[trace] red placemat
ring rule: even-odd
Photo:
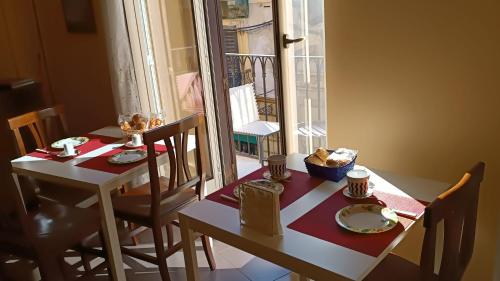
[[[108,158],[113,155],[129,149],[122,147],[120,147],[107,152],[97,156],[89,159],[78,164],[76,166],[84,168],[90,169],[116,174],[121,174],[133,168],[138,166],[147,161],[147,159],[138,162],[126,164],[112,164],[108,162]],[[167,151],[167,147],[164,145],[155,144],[155,150],[161,154],[165,153]],[[146,150],[145,146],[138,149]]]
[[[280,196],[280,209],[283,209],[316,187],[324,181],[324,179],[309,176],[309,174],[295,170],[289,169],[291,171],[292,175],[289,181],[281,182],[284,186],[284,191]],[[234,208],[239,208],[239,204],[223,199],[219,196],[222,194],[232,197],[234,188],[244,182],[251,180],[263,178],[263,173],[269,169],[266,166],[259,169],[233,183],[232,183],[209,195],[205,198]]]
[[[380,204],[400,210],[413,212],[421,216],[425,209],[425,204],[422,202],[409,197],[404,197],[375,190],[374,195],[371,197],[363,200],[351,199],[343,195],[341,189],[297,220],[288,225],[289,228],[344,247],[375,257],[379,256],[399,234],[409,227],[413,220],[401,217],[399,217],[399,223],[392,229],[383,233],[373,234],[361,234],[352,232],[344,229],[336,223],[335,218],[337,211],[346,206],[353,204],[362,204],[367,203]]]
[[[86,143],[80,146],[76,147],[80,152],[79,156],[87,153],[102,147],[108,144],[116,143],[120,138],[116,138],[107,136],[96,135],[90,134],[83,135],[89,138],[89,142]],[[58,157],[55,155],[47,154],[35,151],[36,152],[29,153],[28,156],[36,157],[41,159],[57,161],[62,163],[73,159],[73,157],[63,158]],[[46,150],[57,153],[63,151],[47,147]]]

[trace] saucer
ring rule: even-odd
[[[369,187],[367,193],[363,196],[355,196],[350,193],[348,187],[346,188],[344,188],[343,193],[345,196],[354,199],[363,199],[371,197],[373,194],[375,185],[371,182],[369,182]]]
[[[80,154],[80,151],[76,149],[74,154],[66,154],[66,153],[64,150],[60,152],[55,156],[62,158],[74,157]]]
[[[291,177],[292,174],[290,170],[286,170],[282,178],[276,178],[271,175],[270,171],[267,171],[263,173],[263,177],[268,180],[274,180],[278,181],[285,180]]]
[[[125,147],[130,148],[138,148],[143,146],[145,144],[142,144],[135,146],[132,141],[129,141],[123,145],[125,145]]]

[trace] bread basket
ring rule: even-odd
[[[305,165],[309,174],[314,177],[318,177],[326,179],[332,181],[337,182],[341,180],[346,176],[347,172],[353,169],[354,167],[357,156],[355,156],[353,160],[345,165],[340,167],[335,167],[321,166],[311,163],[307,160],[311,155],[304,158]],[[328,150],[329,154],[333,152],[333,150]]]

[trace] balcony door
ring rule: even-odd
[[[282,79],[284,103],[284,112],[287,153],[294,153],[311,154],[318,146],[326,147],[326,103],[324,41],[324,0],[278,0],[280,31],[277,37],[281,45]]]
[[[211,21],[208,25],[212,58],[215,86],[220,86],[215,92],[219,110],[217,114],[223,115],[228,136],[224,136],[228,145],[220,147],[230,155],[229,159],[234,162],[233,171],[239,178],[261,167],[258,160],[279,153],[310,153],[319,146],[326,146],[326,122],[324,70],[324,49],[323,0],[205,0],[208,17]],[[271,122],[268,127],[277,126],[280,132],[261,138],[258,131],[240,129],[247,123],[256,120],[263,122]],[[288,40],[289,45],[282,43],[285,33]],[[242,95],[247,101],[251,100],[255,105],[242,101]],[[225,175],[226,183],[234,179]]]
[[[205,164],[208,179],[206,194],[211,192],[223,185],[219,147],[219,142],[216,111],[214,107],[214,98],[212,84],[212,76],[209,59],[206,31],[206,24],[203,4],[203,0],[136,0],[124,2],[129,36],[131,43],[135,74],[139,90],[140,100],[142,110],[154,112],[162,112],[168,124],[196,113],[204,113],[206,117],[207,137],[206,141],[210,149],[209,158]],[[194,153],[188,158],[190,164],[194,162]]]

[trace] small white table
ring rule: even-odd
[[[19,175],[32,177],[36,179],[59,184],[69,188],[82,188],[95,192],[98,198],[104,236],[106,245],[109,250],[108,258],[114,281],[126,280],[120,247],[110,193],[118,187],[131,181],[135,178],[148,172],[148,167],[146,162],[127,171],[121,174],[110,173],[76,166],[76,165],[89,159],[100,155],[123,145],[124,140],[120,140],[115,143],[109,144],[85,154],[78,156],[71,160],[62,163],[56,161],[46,160],[30,156],[24,156],[11,161],[14,178]],[[91,134],[119,138],[123,137],[121,130],[117,127],[106,127],[90,133]],[[194,138],[189,137],[188,144],[188,151],[194,149],[195,145]],[[159,162],[166,162],[168,158],[165,154],[157,158]]]
[[[239,210],[205,199],[182,210],[179,214],[188,281],[195,281],[200,280],[198,270],[194,240],[194,232],[202,233],[237,248],[286,268],[303,276],[317,281],[324,280],[362,280],[405,236],[414,223],[404,231],[377,257],[370,256],[302,233],[288,228],[287,225],[296,220],[346,185],[345,179],[337,183],[329,181],[324,182],[281,211],[281,221],[283,228],[283,238],[273,238],[242,227],[239,222]],[[398,184],[399,192],[404,192],[412,197],[420,200],[431,201],[439,194],[448,188],[449,184],[419,178],[394,176]],[[374,182],[377,188],[389,187],[394,190],[395,186],[390,183],[392,176],[388,173],[372,172],[370,180]],[[305,155],[296,154],[288,156],[288,167],[300,171],[306,171],[303,160]],[[378,175],[383,173],[383,178]]]
[[[279,132],[280,130],[278,122],[275,122],[258,120],[243,125],[240,127],[234,129],[234,133],[242,135],[255,136],[257,140],[259,159],[260,164],[263,165],[264,155],[263,157],[264,152],[263,143],[265,137],[268,137]]]

